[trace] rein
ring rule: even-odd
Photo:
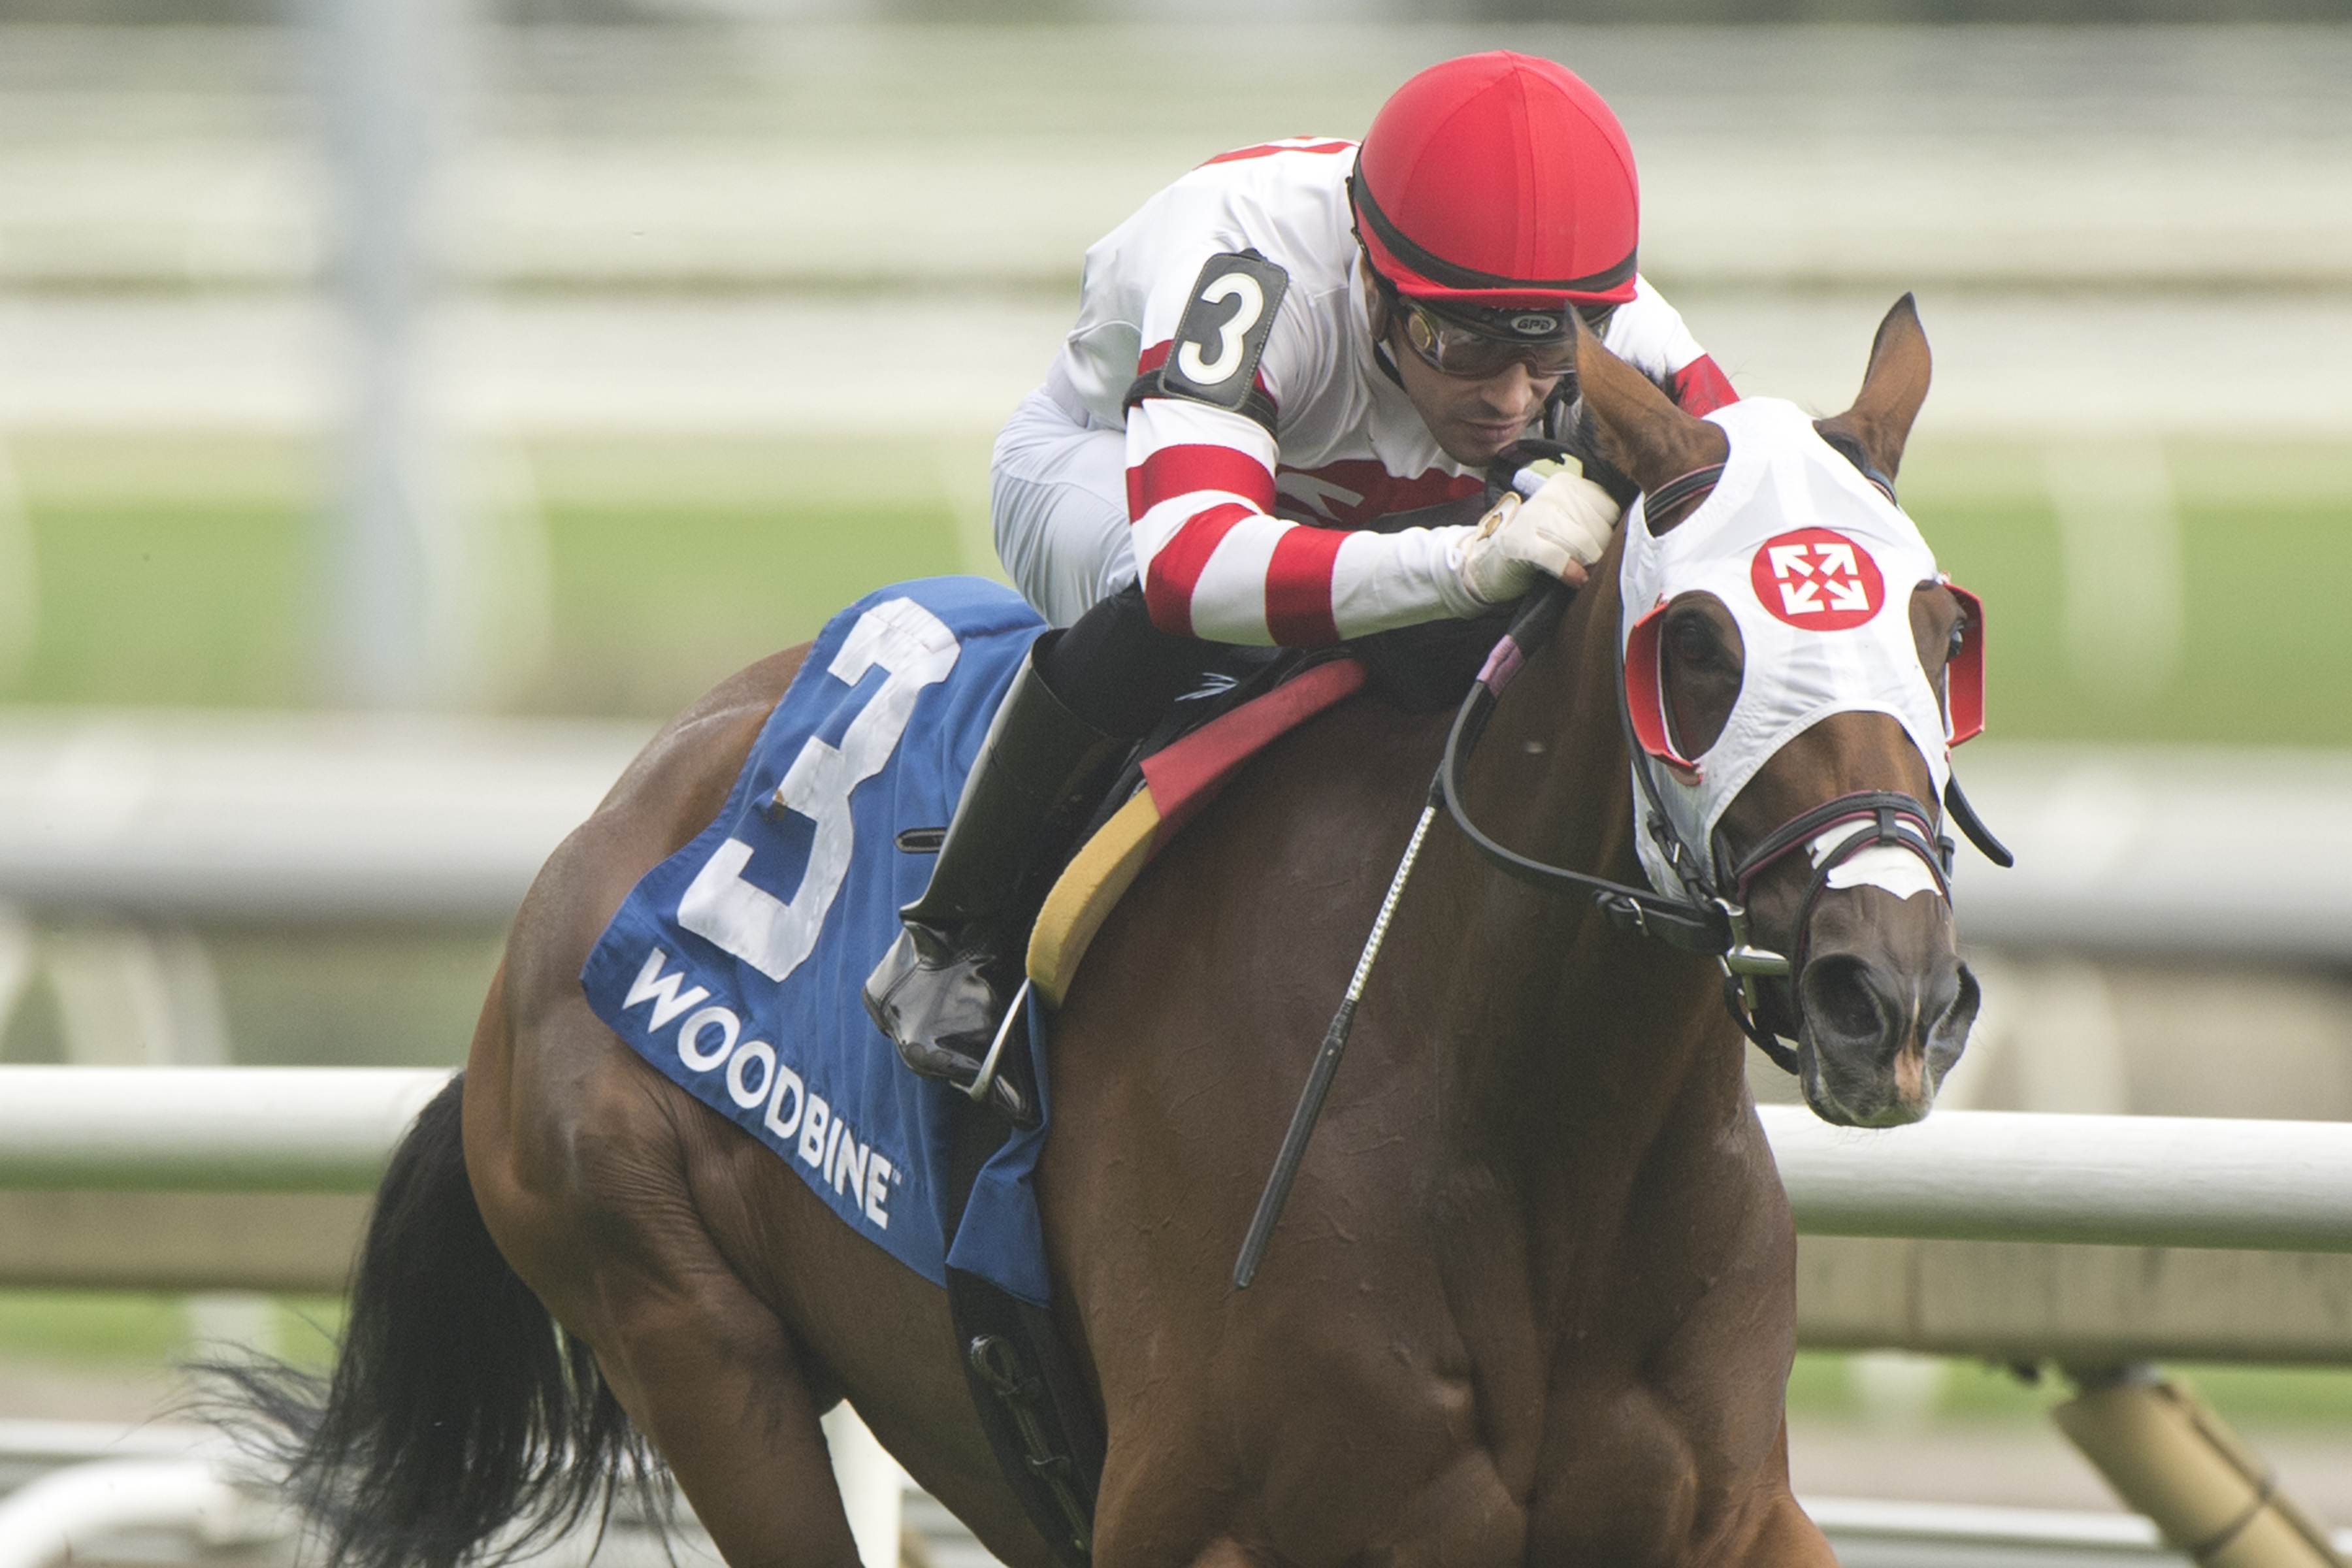
[[[1752,1023],[1755,978],[1789,973],[1789,960],[1747,942],[1745,909],[1711,893],[1704,903],[1679,900],[1533,859],[1504,847],[1474,824],[1460,803],[1460,763],[1483,733],[1503,689],[1555,629],[1575,590],[1555,580],[1527,601],[1490,654],[1455,717],[1431,788],[1340,1004],[1327,1030],[1237,1255],[1232,1279],[1235,1289],[1247,1289],[1257,1274],[1337,1072],[1364,990],[1396,908],[1441,806],[1478,851],[1508,874],[1547,891],[1588,895],[1612,925],[1656,938],[1682,951],[1715,956],[1727,972],[1727,1001],[1746,1033],[1786,1068],[1794,1070],[1794,1054]]]
[[[1462,802],[1461,764],[1481,738],[1505,687],[1555,629],[1574,593],[1566,584],[1550,584],[1516,617],[1465,697],[1451,729],[1431,791],[1431,805],[1442,805],[1459,831],[1484,858],[1513,878],[1549,893],[1585,897],[1613,928],[1657,940],[1685,952],[1714,957],[1724,971],[1726,1006],[1745,1035],[1785,1071],[1797,1070],[1794,1049],[1755,1020],[1758,979],[1790,977],[1790,959],[1749,941],[1745,904],[1721,895],[1667,823],[1647,767],[1636,766],[1650,805],[1649,826],[1684,884],[1699,891],[1699,899],[1677,899],[1528,857],[1505,847],[1477,826]],[[1621,653],[1617,683],[1620,713],[1633,754],[1645,763],[1647,757],[1633,742],[1625,706]]]
[[[1431,791],[1430,805],[1442,807],[1475,849],[1504,873],[1549,893],[1586,898],[1612,927],[1717,960],[1723,972],[1725,1007],[1745,1036],[1786,1072],[1799,1070],[1795,1045],[1759,1020],[1759,979],[1790,980],[1791,1010],[1802,1016],[1792,983],[1803,967],[1811,913],[1836,869],[1870,847],[1887,845],[1914,853],[1927,866],[1937,893],[1948,905],[1954,843],[1938,831],[1927,805],[1901,792],[1859,791],[1820,803],[1776,829],[1727,872],[1728,897],[1705,860],[1672,827],[1654,775],[1652,760],[1633,735],[1627,700],[1621,638],[1615,684],[1621,723],[1647,806],[1646,826],[1674,873],[1696,898],[1675,898],[1541,861],[1507,848],[1477,826],[1462,800],[1460,768],[1483,734],[1504,689],[1554,631],[1575,591],[1553,582],[1519,612],[1457,710]],[[1848,824],[1856,829],[1821,854],[1798,910],[1794,956],[1758,946],[1749,939],[1747,903],[1754,880],[1776,862]],[[1990,833],[1961,794],[1955,775],[1948,780],[1944,799],[1950,818],[1987,858],[2006,868],[2014,858]],[[1677,501],[1714,481],[1720,470],[1700,470],[1661,489]],[[1714,847],[1718,868],[1723,858],[1719,837]]]
[[[1506,847],[1478,826],[1461,803],[1460,766],[1482,736],[1501,693],[1532,651],[1541,647],[1556,627],[1575,590],[1556,582],[1541,592],[1514,620],[1466,695],[1451,729],[1430,795],[1431,804],[1443,807],[1470,843],[1500,869],[1524,882],[1552,893],[1587,895],[1614,927],[1654,937],[1685,952],[1720,957],[1740,948],[1765,961],[1779,957],[1745,947],[1744,911],[1720,898],[1702,903],[1680,900],[1534,859]]]

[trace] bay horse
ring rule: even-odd
[[[1793,1231],[1712,964],[1502,876],[1444,826],[1431,835],[1364,996],[1352,1046],[1256,1284],[1237,1291],[1228,1273],[1310,1059],[1423,801],[1447,724],[1355,698],[1279,742],[1146,871],[1100,932],[1053,1032],[1051,1137],[1038,1174],[1057,1315],[1097,1397],[1108,1440],[1093,1537],[1101,1568],[1832,1563],[1789,1489],[1783,1404],[1793,1346]],[[341,1360],[323,1391],[251,1376],[247,1392],[284,1422],[296,1493],[323,1515],[336,1563],[440,1568],[590,1517],[631,1477],[666,1464],[732,1568],[853,1568],[857,1560],[818,1421],[845,1397],[888,1450],[1011,1568],[1052,1568],[1053,1556],[1000,1477],[959,1369],[944,1293],[852,1233],[779,1161],[655,1071],[589,1011],[581,963],[633,883],[711,821],[803,651],[788,650],[725,680],[662,731],[547,864],[521,909],[463,1072],[397,1151],[361,1259]],[[1796,1040],[1808,1100],[1832,1122],[1883,1125],[1925,1115],[1976,1009],[1944,898],[1810,886],[1801,855],[1775,863],[1748,892],[1757,936],[1805,961],[1759,1004],[1771,1028]],[[1619,698],[1617,545],[1502,697],[1462,792],[1488,831],[1528,855],[1634,881],[1638,819]],[[1920,749],[1884,713],[1837,712],[1786,743],[1730,805],[1721,837],[1735,856],[1832,798],[1872,790],[1937,799]],[[1726,456],[1724,430],[1687,416],[1586,336],[1578,368],[1601,449],[1649,492]],[[1855,405],[1815,426],[1865,469],[1894,475],[1928,382],[1928,349],[1907,296],[1881,325]],[[1737,626],[1704,595],[1669,606],[1660,666],[1668,722],[1695,756],[1732,710],[1743,679]],[[1910,592],[1909,624],[1931,685],[1958,634],[1960,603],[1932,579]]]

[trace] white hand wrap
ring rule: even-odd
[[[1547,480],[1531,499],[1507,493],[1486,513],[1463,548],[1460,567],[1461,583],[1472,595],[1488,606],[1518,598],[1534,586],[1540,575],[1562,576],[1571,562],[1589,567],[1603,554],[1621,513],[1606,489],[1586,477],[1570,463]]]

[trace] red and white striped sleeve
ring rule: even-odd
[[[1188,400],[1150,397],[1129,411],[1127,479],[1134,548],[1151,618],[1163,630],[1215,641],[1298,647],[1324,645],[1421,621],[1477,614],[1486,608],[1459,582],[1459,550],[1467,528],[1412,529],[1389,533],[1316,528],[1273,517],[1277,447],[1274,436],[1246,416]]]
[[[1643,279],[1636,279],[1635,298],[1614,313],[1603,342],[1612,353],[1645,372],[1665,377],[1679,405],[1686,412],[1700,416],[1738,400],[1738,395],[1716,361],[1702,349],[1677,311]]]
[[[1712,356],[1704,353],[1669,374],[1675,401],[1686,412],[1699,417],[1738,401],[1739,396]]]

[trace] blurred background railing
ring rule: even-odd
[[[359,0],[0,0],[0,1061],[454,1064],[530,869],[667,712],[885,579],[993,566],[985,513],[988,444],[1068,323],[1083,247],[1164,182],[1220,149],[1297,132],[1354,134],[1405,74],[1446,54],[1504,43],[1562,58],[1610,96],[1642,159],[1645,267],[1743,389],[1843,407],[1886,303],[1916,289],[1937,363],[1903,492],[1952,572],[1991,606],[1992,736],[1962,754],[1964,777],[2026,860],[2012,879],[1968,862],[1960,895],[1989,1006],[1950,1102],[1984,1109],[2352,1119],[2352,658],[2338,602],[2352,559],[2352,6],[2315,0],[2122,4],[1581,5],[1572,25],[1494,5],[1101,1],[1027,10],[782,0],[518,0],[496,12]],[[2039,1427],[2003,1422],[2042,1396],[1968,1363],[1822,1353],[1800,1361],[1796,1463],[1809,1490],[2099,1506],[2098,1486]],[[0,1415],[142,1415],[164,1391],[157,1352],[194,1333],[306,1343],[278,1304],[0,1291]],[[2352,1522],[2352,1377],[2212,1371],[2208,1393],[2258,1425],[2305,1502]]]

